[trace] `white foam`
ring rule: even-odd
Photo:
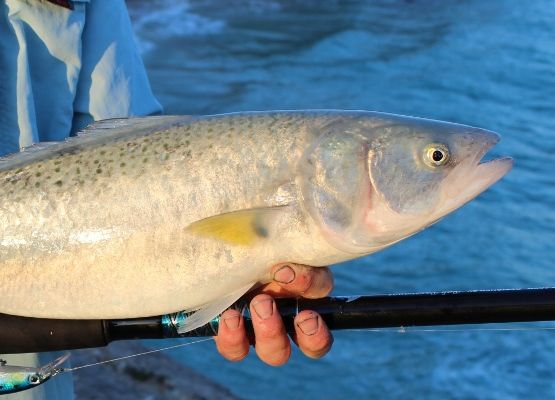
[[[190,12],[190,4],[186,1],[182,1],[178,2],[166,0],[159,0],[147,3],[147,7],[135,6],[129,5],[130,13],[132,17],[134,30],[139,40],[139,46],[142,52],[150,51],[154,46],[155,38],[160,38],[181,37],[213,34],[221,32],[225,26],[225,22],[221,20],[212,19]]]

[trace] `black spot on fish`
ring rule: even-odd
[[[78,166],[76,169],[76,174],[78,174],[78,176],[81,172],[80,168]]]
[[[268,230],[264,227],[256,223],[255,223],[253,227],[255,232],[257,235],[258,236],[264,238],[268,237]]]
[[[35,182],[34,186],[37,188],[40,187],[40,182],[36,181],[38,182]]]
[[[60,167],[56,167],[55,170],[55,172],[60,172]]]
[[[99,164],[99,160],[97,158],[95,161],[94,159],[94,164]]]
[[[60,180],[58,180],[54,183],[58,186],[61,187],[62,185],[62,181]]]
[[[126,166],[127,165],[123,162],[121,162],[120,164],[120,168],[121,166],[122,168]]]
[[[54,165],[59,165],[63,162],[60,160],[55,160],[54,163]]]
[[[99,167],[96,171],[97,175],[98,174],[102,173],[102,169],[100,168]]]

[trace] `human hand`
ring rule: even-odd
[[[292,264],[280,264],[272,268],[273,281],[257,290],[258,294],[250,301],[250,310],[255,336],[253,345],[259,358],[266,363],[272,366],[280,366],[287,362],[291,353],[291,345],[281,317],[276,307],[274,297],[292,297],[299,296],[307,298],[319,298],[328,295],[333,287],[333,278],[329,269],[324,267],[314,267]],[[303,310],[294,319],[295,332],[291,337],[305,355],[312,358],[319,358],[325,355],[331,347],[333,338],[325,323],[319,314],[313,311]],[[221,317],[218,334],[215,338],[218,351],[222,356],[231,361],[239,361],[247,357],[250,347],[250,342],[245,330],[244,320],[239,311],[230,309],[224,312]]]

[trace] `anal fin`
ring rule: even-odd
[[[182,334],[197,329],[208,323],[228,308],[252,288],[254,287],[255,283],[249,283],[248,285],[241,288],[208,304],[202,306],[190,316],[186,318],[184,322],[177,327],[177,333]]]

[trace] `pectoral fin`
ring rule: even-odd
[[[236,245],[249,246],[260,240],[267,238],[269,236],[273,222],[277,216],[284,211],[285,206],[249,209],[226,213],[210,217],[194,222],[187,227],[186,231],[192,234],[221,240],[228,243]]]
[[[201,307],[191,315],[185,319],[185,321],[177,327],[177,333],[182,334],[194,330],[208,323],[228,308],[253,287],[256,283],[251,283],[229,294]]]

